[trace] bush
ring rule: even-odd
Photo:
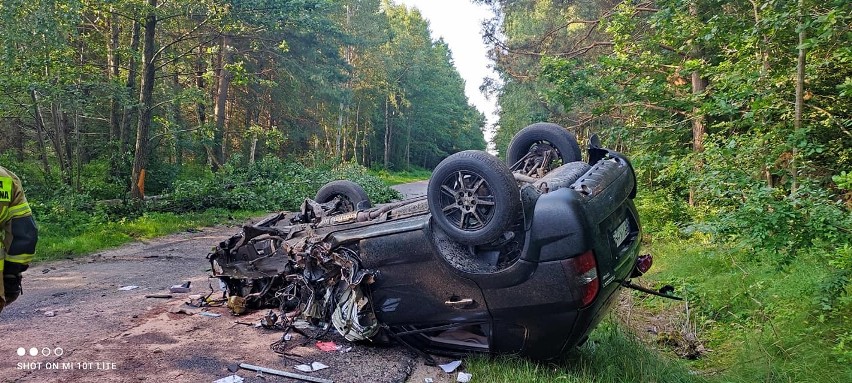
[[[386,202],[394,198],[399,198],[399,194],[385,185],[380,179],[369,174],[366,169],[356,164],[334,164],[315,159],[313,166],[307,166],[304,161],[286,162],[274,157],[268,157],[249,166],[238,166],[239,158],[226,164],[221,171],[208,178],[196,180],[184,180],[176,182],[163,210],[180,211],[198,211],[213,207],[219,207],[228,209],[263,210],[296,210],[306,197],[313,197],[319,188],[326,183],[338,179],[348,179],[361,185],[374,203]]]

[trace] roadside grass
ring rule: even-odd
[[[39,240],[36,253],[36,261],[42,261],[87,254],[122,245],[136,240],[153,238],[179,232],[228,223],[242,223],[253,217],[261,216],[265,212],[253,211],[229,211],[222,209],[209,209],[201,212],[174,213],[170,212],[147,212],[138,217],[109,222],[89,221],[71,225],[51,220],[39,222]]]
[[[654,268],[642,279],[656,288],[670,283],[677,288],[676,293],[685,297],[688,303],[690,320],[698,337],[709,351],[697,360],[687,362],[690,368],[711,374],[726,382],[852,382],[852,354],[842,341],[849,339],[852,308],[848,299],[839,303],[832,309],[822,308],[819,297],[822,286],[831,277],[831,271],[817,253],[804,255],[783,266],[756,258],[756,253],[748,249],[715,244],[700,236],[689,238],[656,239],[647,248],[654,256]],[[685,304],[661,299],[646,299],[638,303],[645,309],[658,312]]]
[[[391,186],[401,184],[429,179],[431,175],[431,171],[425,169],[413,167],[411,170],[405,171],[398,171],[390,172],[386,170],[370,170],[370,173],[383,181],[386,185]]]
[[[575,352],[569,354],[558,360],[547,362],[536,362],[514,356],[505,356],[492,358],[478,357],[467,361],[468,370],[477,382],[556,382],[579,383],[628,382],[704,382],[708,380],[691,372],[684,362],[667,357],[643,344],[638,338],[610,317],[591,333],[589,341]]]

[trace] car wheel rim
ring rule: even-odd
[[[451,224],[464,231],[475,231],[481,229],[488,224],[494,215],[495,207],[495,198],[493,194],[491,185],[480,175],[474,172],[466,171],[457,171],[445,179],[441,184],[441,203],[442,213]]]

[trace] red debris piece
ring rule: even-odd
[[[336,351],[339,347],[332,341],[325,342],[317,341],[316,344],[317,348],[323,351],[329,352],[332,351]]]

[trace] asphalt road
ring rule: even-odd
[[[218,287],[215,279],[208,279],[209,269],[205,256],[213,245],[239,231],[238,227],[219,226],[190,233],[180,233],[148,241],[138,242],[92,255],[35,264],[25,274],[23,295],[0,314],[0,381],[15,382],[132,382],[136,381],[211,382],[230,375],[228,365],[245,363],[342,382],[423,382],[424,377],[432,377],[436,383],[454,381],[454,376],[447,375],[435,367],[427,367],[412,353],[399,346],[380,347],[361,344],[351,344],[339,337],[328,337],[339,345],[353,348],[349,353],[322,352],[312,343],[291,348],[292,358],[282,357],[270,350],[270,344],[281,339],[282,333],[235,322],[256,323],[263,313],[257,312],[235,318],[223,307],[206,309],[207,314],[173,313],[193,294],[205,294]],[[294,380],[241,370],[236,373],[247,382],[288,382]],[[146,295],[168,293],[169,286],[191,281],[192,293],[174,294],[172,298],[146,298]],[[425,195],[425,181],[396,187],[407,196]],[[304,374],[294,369],[296,364],[316,361],[330,368]],[[298,335],[289,341],[295,343],[302,341]]]

